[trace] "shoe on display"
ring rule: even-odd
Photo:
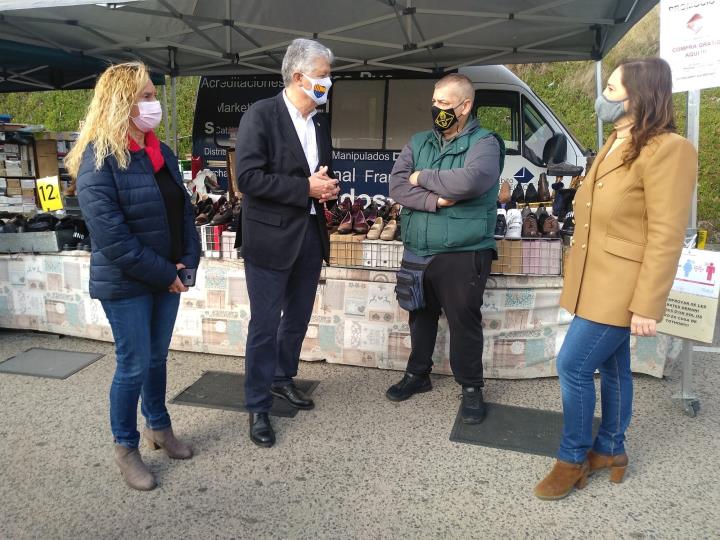
[[[369,227],[364,215],[363,210],[363,206],[362,202],[358,201],[352,207],[351,214],[353,223],[352,228],[353,232],[360,235],[367,234]]]
[[[533,213],[532,208],[527,204],[525,204],[525,205],[521,211],[521,215],[524,220],[528,215],[529,215]]]
[[[552,214],[559,218],[561,212],[562,198],[560,192],[564,187],[563,182],[557,182],[552,184],[553,192]]]
[[[380,239],[384,241],[391,241],[395,239],[396,234],[398,227],[398,223],[396,219],[390,219],[384,227],[380,234]]]
[[[541,236],[538,227],[538,223],[537,218],[535,214],[531,214],[523,219],[522,225],[522,229],[521,234],[522,238],[537,238]]]
[[[551,200],[551,197],[548,184],[547,176],[545,173],[541,173],[539,178],[538,185],[537,194],[538,192],[538,198],[540,202],[547,202]]]
[[[370,228],[372,226],[379,215],[378,212],[378,207],[376,203],[372,202],[363,212],[365,220]]]
[[[565,189],[561,189],[558,194],[559,200],[557,204],[553,204],[554,211],[556,205],[558,208],[558,212],[552,211],[556,216],[560,222],[563,222],[566,214],[572,210],[572,202],[575,198],[576,190],[572,188]]]
[[[511,202],[518,204],[523,204],[526,202],[525,198],[525,194],[523,190],[522,185],[518,182],[515,187],[512,193],[511,198]]]
[[[351,210],[348,210],[344,215],[342,220],[338,226],[338,234],[349,234],[353,232],[353,215]]]
[[[495,239],[500,239],[504,238],[507,230],[507,224],[505,215],[498,213],[496,223],[494,235]]]
[[[546,238],[560,238],[560,230],[558,220],[554,216],[546,215],[540,228],[542,232],[542,236]]]
[[[211,225],[223,225],[227,224],[231,222],[233,218],[233,208],[230,203],[226,203],[223,207],[222,206],[211,221]]]
[[[505,236],[506,239],[520,239],[521,237],[522,226],[523,222],[522,218],[521,211],[517,209],[507,210],[507,215],[506,219],[507,225],[507,230]]]
[[[544,221],[549,215],[544,205],[541,204],[537,209],[535,213],[536,216],[538,221],[538,225],[539,231],[543,231],[543,223]]]
[[[498,202],[502,204],[506,204],[511,201],[511,197],[512,197],[510,184],[507,180],[503,180],[500,187],[498,199]]]
[[[367,234],[367,240],[378,240],[384,228],[384,222],[383,218],[378,216],[375,220],[372,226],[369,230]]]
[[[525,203],[535,203],[539,202],[538,192],[534,184],[530,183],[527,188],[525,192]]]
[[[574,213],[571,211],[565,215],[561,232],[562,236],[572,236],[574,233],[575,224],[574,219]]]

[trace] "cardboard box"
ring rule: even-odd
[[[500,274],[523,274],[523,240],[509,240],[505,239],[497,242],[498,252],[498,260],[493,262],[491,268],[491,273]]]
[[[41,178],[58,175],[59,166],[58,168],[57,141],[53,140],[38,140],[35,144],[35,148],[37,168],[37,177]]]
[[[355,266],[362,267],[364,258],[363,255],[364,251],[362,242],[366,239],[366,235],[348,234],[343,234],[335,233],[330,236],[330,265],[350,267]]]

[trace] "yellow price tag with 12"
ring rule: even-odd
[[[36,185],[38,197],[43,211],[49,212],[63,209],[62,197],[61,199],[58,177],[56,176],[39,179],[37,180]]]

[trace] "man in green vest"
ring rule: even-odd
[[[406,278],[398,280],[398,299],[424,297],[421,307],[411,307],[409,320],[412,350],[403,379],[388,389],[386,396],[393,401],[403,401],[417,393],[431,391],[430,380],[440,312],[445,312],[450,332],[450,363],[455,379],[462,387],[462,420],[473,425],[485,419],[485,407],[482,395],[483,379],[483,339],[481,310],[483,295],[492,262],[497,257],[494,237],[499,179],[504,163],[505,148],[502,139],[496,134],[481,128],[473,113],[474,89],[470,80],[462,74],[449,74],[436,83],[432,99],[432,130],[415,134],[399,155],[390,177],[390,197],[402,205],[401,230],[405,252],[403,266],[416,271],[424,267],[423,275],[415,280],[417,291],[401,291],[401,286],[414,281]]]

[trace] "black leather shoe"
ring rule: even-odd
[[[293,407],[304,410],[314,409],[314,402],[303,394],[293,383],[283,386],[271,386],[271,391],[272,395],[288,401]]]
[[[485,419],[486,413],[486,408],[483,399],[481,387],[463,386],[462,391],[461,416],[463,424],[479,424]]]
[[[402,380],[398,383],[390,387],[386,392],[386,396],[389,400],[398,402],[406,400],[416,393],[422,393],[432,391],[432,384],[428,375],[417,375],[406,372]]]
[[[275,434],[269,419],[268,413],[249,413],[249,422],[250,428],[249,430],[251,441],[257,445],[263,447],[270,447],[274,445],[275,441]]]

